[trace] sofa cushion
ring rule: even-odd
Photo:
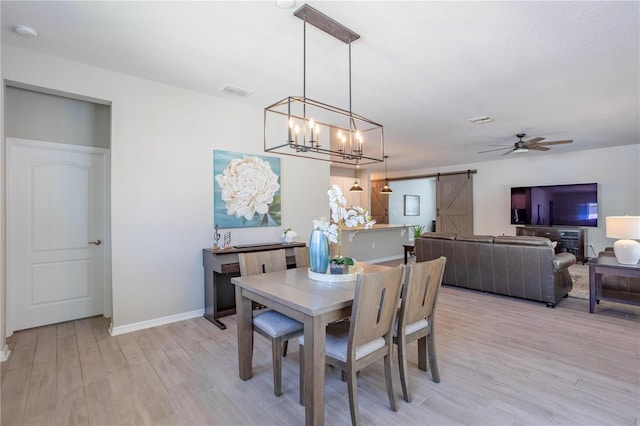
[[[426,232],[421,235],[421,238],[441,239],[450,240],[455,240],[456,238],[456,234],[454,233],[444,233]]]
[[[494,236],[484,235],[460,235],[456,237],[457,242],[458,241],[478,242],[487,243],[493,243],[495,238]]]
[[[529,236],[496,236],[494,240],[494,244],[506,244],[510,245],[531,246],[545,246],[552,247],[552,243],[551,240],[545,237]]]

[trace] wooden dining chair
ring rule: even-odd
[[[306,267],[308,268],[310,265],[309,253],[309,249],[306,245],[302,247],[294,247],[294,253],[296,265],[297,268]]]
[[[355,293],[350,319],[329,325],[326,331],[326,359],[327,363],[346,372],[352,424],[356,425],[360,423],[357,393],[356,373],[364,367],[384,357],[385,378],[390,408],[395,412],[397,409],[391,374],[393,341],[392,336],[393,325],[399,300],[403,273],[403,266],[368,274],[358,274],[356,282]],[[297,340],[300,344],[300,403],[304,405],[304,359],[303,355],[304,335]]]
[[[303,334],[304,327],[302,323],[273,310],[264,310],[253,317],[253,330],[271,341],[272,345],[274,391],[275,396],[282,396],[282,357],[286,356],[288,340]],[[242,253],[238,253],[241,276],[253,275],[286,269],[286,257],[284,249],[276,250]]]
[[[408,385],[407,347],[409,343],[418,340],[418,366],[420,370],[427,371],[427,346],[428,348],[428,358],[433,381],[439,384],[440,380],[436,358],[434,326],[434,318],[436,303],[442,281],[446,260],[445,256],[434,260],[407,265],[401,297],[401,304],[394,332],[393,340],[398,346],[398,360],[403,397],[409,403],[412,399]]]

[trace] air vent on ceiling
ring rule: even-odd
[[[236,86],[228,85],[223,88],[222,91],[232,94],[236,96],[245,97],[247,97],[253,94],[255,92],[248,89],[242,88]]]
[[[469,121],[474,124],[482,124],[492,122],[493,120],[491,117],[487,116],[479,116],[481,117],[470,118]]]

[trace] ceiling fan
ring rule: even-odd
[[[506,155],[512,153],[524,153],[530,150],[545,151],[550,150],[547,146],[554,145],[572,143],[574,140],[548,141],[543,143],[544,137],[538,137],[525,141],[521,140],[527,135],[524,133],[519,133],[515,135],[519,140],[512,145],[488,145],[491,146],[500,146],[503,148],[499,148],[477,152],[480,153],[492,152],[502,150],[508,150],[501,155]]]

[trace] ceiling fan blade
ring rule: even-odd
[[[541,151],[547,151],[551,149],[546,147],[545,147],[538,144],[536,145],[528,146],[527,149]]]
[[[508,149],[512,149],[511,145],[510,147],[506,148],[500,148],[488,150],[476,152],[479,153],[484,153],[498,151]]]
[[[541,141],[545,139],[544,137],[538,137],[534,138],[524,142],[524,146],[529,146],[533,144],[536,144]]]
[[[515,150],[511,149],[510,150],[502,154],[502,156],[504,156],[509,154],[513,152]]]
[[[553,141],[538,143],[537,146],[546,146],[551,145],[564,144],[571,143],[574,141],[572,140],[564,140],[560,141]]]
[[[511,147],[514,145],[512,144],[490,144],[486,146],[498,146]]]

